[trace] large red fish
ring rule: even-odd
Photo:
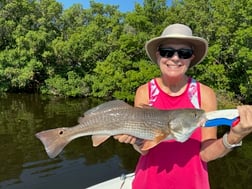
[[[183,142],[187,140],[195,129],[203,124],[206,120],[204,111],[199,109],[189,109],[167,110],[159,110],[152,108],[139,108],[133,107],[123,101],[117,100],[113,100],[102,104],[84,113],[83,117],[79,118],[79,124],[73,127],[63,128],[59,128],[43,131],[36,134],[36,137],[40,139],[44,145],[47,153],[50,158],[56,157],[63,149],[66,145],[74,139],[83,136],[92,135],[93,146],[97,146],[106,140],[111,136],[119,134],[127,134],[146,140],[141,150],[147,150],[155,146],[165,139],[174,139],[178,141]]]

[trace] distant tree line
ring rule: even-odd
[[[119,11],[119,6],[107,5],[90,0],[90,8],[84,9],[81,4],[76,4],[69,8],[64,10],[62,5],[54,0],[0,0],[0,92],[28,92],[76,97],[90,96],[106,98],[117,98],[132,101],[137,87],[146,82],[151,78],[159,75],[159,70],[156,65],[152,64],[145,53],[144,44],[148,40],[159,35],[166,26],[173,23],[183,23],[188,25],[193,29],[194,34],[206,38],[209,42],[209,50],[207,58],[200,64],[189,71],[191,76],[215,89],[220,96],[225,96],[224,100],[237,98],[244,103],[252,103],[252,0],[224,0],[220,1],[208,0],[175,0],[168,7],[165,0],[144,0],[143,5],[136,3],[133,11],[124,13]]]

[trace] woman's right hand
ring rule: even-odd
[[[136,140],[136,137],[130,136],[131,135],[122,134],[120,135],[115,135],[114,138],[115,139],[122,143],[124,143],[135,144]]]
[[[135,150],[141,154],[144,155],[148,153],[148,151],[145,151],[141,150],[142,145],[144,144],[144,140],[143,139],[139,139],[133,136],[123,134],[121,135],[115,135],[114,138],[115,139],[122,143],[125,143],[132,144]]]

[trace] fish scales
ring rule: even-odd
[[[85,112],[83,117],[79,118],[79,124],[73,127],[65,128],[58,128],[40,132],[36,134],[36,137],[40,139],[44,146],[48,155],[52,158],[58,155],[69,142],[76,138],[89,135],[92,135],[93,145],[97,146],[102,143],[111,136],[121,134],[126,134],[134,136],[138,138],[146,140],[143,149],[148,149],[153,147],[165,139],[173,139],[182,142],[188,139],[195,128],[197,128],[204,118],[204,110],[194,109],[168,110],[159,110],[152,108],[139,108],[133,107],[122,101],[116,100],[114,101],[110,101],[102,104]]]
[[[115,111],[111,111],[104,113],[100,116],[97,116],[85,117],[79,120],[80,122],[80,126],[85,130],[79,132],[87,132],[91,126],[93,130],[99,132],[96,134],[101,134],[105,132],[108,134],[122,134],[141,135],[138,137],[143,137],[146,139],[152,139],[157,129],[161,131],[162,130],[166,129],[169,125],[167,118],[163,122],[162,119],[163,115],[159,115],[166,112],[155,110],[153,113],[153,109],[147,109],[143,111],[143,109],[135,109],[120,109]],[[122,133],[118,133],[119,128]],[[146,131],[143,133],[138,131]],[[113,130],[117,130],[114,133]]]

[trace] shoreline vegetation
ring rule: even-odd
[[[199,1],[186,0],[180,1],[175,0],[168,6],[165,0],[154,1],[144,0],[143,5],[136,3],[133,11],[124,13],[120,12],[117,6],[98,3],[92,0],[90,2],[90,8],[84,9],[81,4],[76,4],[67,9],[63,9],[63,5],[54,0],[39,1],[14,0],[0,2],[0,38],[0,93],[36,93],[44,95],[79,98],[90,97],[109,99],[115,98],[124,100],[132,103],[136,88],[140,85],[159,75],[159,71],[156,65],[150,62],[144,50],[144,43],[154,36],[158,36],[164,27],[172,23],[188,23],[197,36],[201,36],[209,41],[209,51],[205,60],[189,71],[188,75],[211,87],[216,91],[220,108],[233,108],[241,103],[252,104],[252,92],[251,88],[252,78],[252,53],[251,49],[252,33],[252,19],[251,15],[252,9],[252,0],[228,0],[224,2],[199,0]]]

